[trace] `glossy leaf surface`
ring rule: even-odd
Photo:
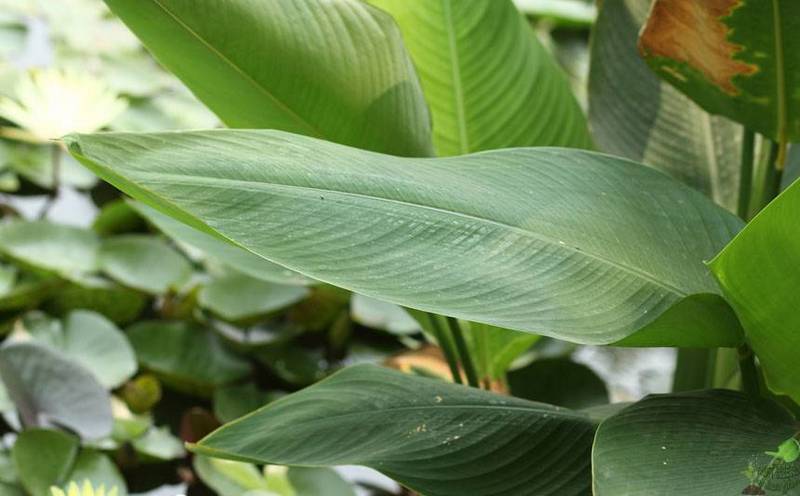
[[[703,262],[716,254],[740,227],[741,222],[699,194],[656,171],[625,160],[577,150],[553,149],[514,149],[441,159],[405,159],[362,151],[309,138],[272,131],[221,131],[141,135],[115,134],[70,137],[70,150],[95,172],[119,188],[194,227],[222,236],[272,261],[327,282],[386,301],[484,323],[587,343],[610,343],[626,337],[649,324],[679,301],[692,302],[691,320],[672,315],[673,332],[701,346],[734,345],[739,341],[738,331],[711,318],[697,319],[706,307],[711,315],[721,310],[717,287]],[[701,292],[712,296],[695,298]]]
[[[637,48],[638,33],[645,20],[651,4],[651,0],[608,0],[603,2],[592,34],[589,85],[589,120],[596,143],[603,151],[635,160],[662,170],[705,193],[719,204],[731,210],[736,209],[742,127],[722,117],[710,115],[678,90],[654,74],[641,57]]]
[[[590,143],[585,117],[571,92],[567,79],[553,57],[538,40],[525,19],[516,9],[510,0],[475,0],[468,2],[453,0],[368,0],[373,4],[391,13],[398,23],[421,78],[423,89],[432,111],[435,146],[439,156],[466,154],[482,150],[524,146],[563,146],[587,148]]]
[[[589,489],[588,455],[593,430],[588,418],[572,411],[512,398],[368,365],[350,367],[318,384],[273,403],[212,433],[192,448],[199,453],[253,462],[319,466],[324,465],[357,464],[373,467],[415,490],[431,496],[469,495],[584,495]]]
[[[431,153],[429,114],[412,63],[404,47],[399,30],[388,15],[357,0],[313,0],[309,2],[290,0],[237,0],[222,2],[211,0],[106,0],[106,4],[129,26],[163,65],[175,73],[194,93],[230,127],[279,129],[397,155],[425,156]]]
[[[800,345],[800,315],[797,310],[797,289],[800,285],[800,227],[797,221],[800,210],[800,183],[796,182],[754,218],[738,236],[712,261],[711,266],[729,300],[741,318],[749,343],[755,351],[764,370],[768,383],[775,391],[792,396],[796,401],[800,400],[800,369],[797,365],[797,350]]]
[[[598,496],[641,496],[657,494],[718,495],[765,494],[742,491],[753,482],[768,494],[783,494],[777,486],[783,482],[765,471],[772,458],[765,454],[793,435],[795,429],[788,414],[773,404],[754,404],[743,394],[731,391],[715,390],[651,396],[626,408],[601,424],[597,433],[593,453],[594,493]],[[746,474],[749,469],[763,475],[751,481]],[[795,477],[795,486],[800,482],[800,477]]]

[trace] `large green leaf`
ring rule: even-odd
[[[635,160],[668,172],[676,178],[704,192],[718,203],[732,210],[736,208],[742,127],[721,117],[708,114],[677,89],[659,79],[641,58],[636,47],[639,31],[649,11],[651,0],[607,0],[602,3],[592,36],[589,84],[589,120],[596,143],[604,151]]]
[[[733,346],[739,342],[738,328],[726,319],[711,318],[727,309],[703,261],[715,255],[741,226],[741,221],[690,189],[656,171],[625,160],[578,150],[552,149],[514,149],[441,159],[410,159],[387,156],[275,131],[220,130],[201,132],[139,135],[115,134],[69,137],[71,151],[96,173],[124,191],[200,229],[219,234],[254,253],[315,278],[389,302],[484,323],[587,343],[609,343],[627,337],[642,327],[659,324],[658,316],[680,301],[678,311],[689,308],[686,319],[667,311],[672,326],[662,326],[652,341],[687,346]]]
[[[182,243],[199,250],[204,254],[217,260],[249,276],[276,283],[285,284],[308,285],[313,281],[295,272],[268,261],[221,238],[208,234],[176,220],[142,203],[135,202],[131,204],[136,211],[154,225],[166,235],[177,242]]]
[[[109,394],[91,372],[47,346],[33,342],[5,342],[0,351],[0,376],[19,413],[24,425],[31,426],[63,426],[89,439],[103,438],[111,433],[112,419]]]
[[[800,62],[796,56],[800,46],[800,41],[795,35],[800,29],[800,3],[793,0],[777,0],[758,2],[735,0],[720,0],[713,2],[699,2],[692,0],[656,0],[639,39],[639,49],[656,72],[710,112],[726,116],[777,141],[800,141],[800,95],[795,90],[800,84]]]
[[[778,490],[779,476],[788,466],[769,474],[764,471],[772,458],[764,453],[774,450],[795,432],[791,418],[772,404],[755,404],[742,393],[717,390],[650,396],[602,422],[596,435],[593,452],[594,494],[598,496],[643,496],[677,494],[689,496],[755,494],[787,494]],[[751,482],[745,474],[749,467],[764,475],[753,481],[768,492],[742,492]],[[794,484],[800,484],[800,465],[797,466]]]
[[[105,0],[108,5],[141,39],[163,65],[175,73],[210,108],[230,127],[251,128],[275,128],[396,155],[424,156],[431,153],[430,121],[425,102],[412,64],[404,48],[399,30],[389,16],[357,0],[228,0]]]
[[[343,370],[325,381],[273,403],[212,433],[192,448],[198,453],[253,462],[318,466],[346,464],[367,465],[382,472],[413,489],[429,496],[584,495],[590,489],[588,459],[593,430],[587,417],[571,411],[403,373],[369,365],[360,365]]]
[[[774,390],[791,396],[800,402],[800,369],[797,365],[796,351],[800,348],[800,314],[797,310],[797,289],[800,282],[800,226],[797,221],[800,210],[800,183],[796,182],[763,210],[747,226],[710,264],[726,295],[741,319],[749,343],[755,351],[764,370],[769,385]]]
[[[510,0],[475,0],[468,2],[453,0],[368,0],[373,4],[391,13],[399,24],[420,76],[423,88],[433,116],[434,142],[438,155],[455,155],[490,149],[539,145],[590,147],[590,140],[585,119],[570,89],[567,79],[553,58],[541,44],[523,16],[519,14]]]

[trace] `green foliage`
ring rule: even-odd
[[[722,2],[719,7],[687,0],[673,2],[658,0],[653,7],[647,23],[641,34],[639,44],[643,56],[658,74],[711,112],[726,116],[781,143],[800,140],[800,97],[795,90],[800,82],[800,67],[793,58],[799,46],[792,35],[800,26],[800,4],[789,0],[776,0],[759,4],[752,2]],[[708,38],[702,39],[697,33],[708,33]],[[697,19],[695,24],[688,19]]]
[[[434,142],[438,156],[460,155],[478,151],[521,146],[564,146],[588,148],[591,142],[584,117],[552,55],[543,47],[510,0],[480,0],[468,2],[449,0],[437,2],[426,0],[367,0],[372,4],[389,12],[399,25],[420,77],[433,120]]]
[[[719,292],[703,261],[711,258],[741,228],[741,222],[694,191],[661,174],[628,161],[577,150],[541,149],[507,150],[446,159],[405,159],[367,152],[309,138],[272,131],[223,130],[163,135],[159,134],[72,136],[67,139],[71,152],[102,177],[128,193],[200,229],[222,236],[257,254],[319,279],[383,300],[466,319],[587,343],[617,342],[652,323],[673,305],[699,294]],[[701,320],[688,312],[683,326],[705,346],[734,345],[739,339],[733,330],[710,318],[711,328],[694,328]],[[345,248],[359,257],[340,260],[336,250]],[[700,305],[700,311],[719,312],[715,304]],[[680,209],[663,209],[664,204],[686,205]],[[598,295],[593,284],[609,287]],[[486,197],[504,198],[502,202],[485,202]],[[341,231],[350,229],[352,236],[342,238]],[[520,249],[502,249],[511,243]]]
[[[79,444],[75,437],[58,431],[34,429],[23,432],[19,437],[12,450],[12,458],[22,485],[32,496],[48,496],[50,486],[60,484],[66,480],[78,454]]]
[[[586,468],[593,430],[588,418],[576,412],[410,375],[371,366],[353,366],[316,385],[271,404],[218,430],[191,448],[200,454],[252,462],[318,466],[323,465],[360,464],[376,468],[423,494],[435,496],[471,494],[475,495],[520,494],[520,487],[532,494],[585,494],[591,486]],[[560,476],[554,480],[544,476],[557,464]],[[491,459],[479,455],[487,452],[496,453]]]
[[[800,183],[796,182],[757,216],[710,264],[729,300],[736,310],[746,330],[749,342],[757,354],[771,389],[793,397],[796,401],[800,400],[800,371],[797,366],[795,352],[800,344],[800,337],[796,331],[800,318],[793,303],[792,295],[800,278],[800,237],[797,230],[796,214],[800,208]]]
[[[750,465],[763,471],[772,459],[764,451],[775,447],[794,432],[793,419],[777,405],[769,403],[758,404],[740,393],[716,390],[652,396],[630,406],[601,424],[596,436],[593,453],[595,492],[598,496],[626,494],[633,495],[666,494],[670,492],[689,494],[740,494],[749,483],[744,473]],[[771,487],[768,477],[758,478],[752,482],[765,489]]]
[[[0,410],[0,496],[41,496],[100,486],[143,495],[214,494],[223,496],[576,495],[800,495],[800,396],[796,349],[800,190],[796,160],[798,67],[792,57],[798,8],[790,2],[653,0],[288,0],[66,0],[56,2],[0,0]],[[668,352],[583,346],[679,347],[672,394],[641,397],[669,382],[667,369],[639,371]],[[366,465],[407,487],[382,489],[374,471],[361,481],[340,464]]]
[[[405,52],[399,31],[388,16],[356,0],[296,2],[292,0],[238,0],[222,5],[214,1],[188,2],[177,0],[107,0],[107,4],[143,41],[162,63],[184,81],[195,94],[229,126],[244,128],[276,128],[338,142],[399,155],[429,155],[431,146],[428,111],[411,62]],[[256,55],[240,48],[255,45],[259,50]]]
[[[144,321],[136,324],[128,330],[128,336],[141,366],[157,375],[164,383],[184,392],[207,396],[218,386],[241,379],[249,373],[248,363],[225,347],[216,335],[208,329],[181,322]]]
[[[595,141],[601,150],[655,167],[704,192],[717,203],[731,210],[736,207],[740,160],[739,150],[742,128],[724,118],[705,112],[677,89],[659,79],[641,58],[637,46],[638,33],[650,9],[651,0],[607,0],[602,3],[592,36],[589,82],[589,120]]]

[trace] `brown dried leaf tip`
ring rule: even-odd
[[[663,57],[685,63],[703,74],[711,82],[730,95],[737,95],[739,91],[732,82],[733,77],[739,75],[750,75],[758,71],[758,66],[733,59],[735,54],[743,50],[742,46],[727,41],[730,29],[721,19],[728,16],[742,4],[742,0],[656,0],[639,39],[639,49],[643,56],[652,56]],[[686,79],[684,75],[672,73],[677,77]]]

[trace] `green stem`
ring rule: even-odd
[[[746,220],[749,213],[750,202],[752,187],[752,182],[755,145],[755,133],[745,127],[744,131],[741,150],[741,168],[737,212],[740,217]]]
[[[474,364],[470,355],[469,348],[464,337],[463,332],[457,320],[451,317],[447,317],[447,322],[454,340],[461,359],[461,364],[464,370],[469,385],[478,388],[480,387],[478,376],[476,372]]]
[[[747,344],[743,344],[738,348],[739,360],[739,365],[741,376],[743,390],[752,397],[756,398],[760,395],[759,377],[759,373],[755,363],[755,358],[752,350]]]
[[[463,384],[456,354],[453,348],[452,343],[448,334],[442,326],[439,320],[435,314],[428,313],[427,315],[436,340],[444,355],[449,367],[454,382],[458,384]]]
[[[673,392],[705,389],[711,387],[715,373],[715,369],[717,349],[715,348],[708,349],[680,348],[678,352],[676,367],[673,383]]]
[[[778,168],[777,163],[779,152],[779,145],[773,142],[771,144],[764,177],[762,187],[759,207],[756,213],[768,205],[780,192],[780,187],[782,179],[783,170]]]

